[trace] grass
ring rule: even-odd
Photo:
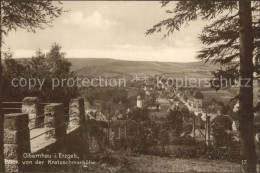
[[[175,159],[171,158],[154,156],[148,155],[140,155],[136,157],[130,157],[129,156],[128,161],[130,165],[130,168],[136,169],[136,171],[141,172],[194,172],[240,172],[240,165],[223,161],[216,160],[212,160],[188,159]]]
[[[176,158],[162,157],[151,155],[143,155],[134,153],[130,153],[126,154],[118,152],[113,152],[106,161],[97,162],[95,166],[89,169],[83,170],[89,172],[124,172],[240,172],[240,164],[231,163],[226,161],[217,160],[195,159],[186,159]],[[111,159],[117,162],[109,163]]]

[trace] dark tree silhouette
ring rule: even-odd
[[[260,6],[260,2],[240,1],[205,2],[197,1],[181,1],[176,3],[174,9],[165,11],[173,16],[160,22],[146,32],[147,35],[162,31],[165,27],[166,31],[164,37],[168,36],[173,32],[181,29],[181,26],[186,25],[190,22],[198,19],[207,20],[214,20],[209,26],[204,27],[203,31],[199,36],[199,38],[206,47],[202,49],[197,57],[199,60],[203,60],[207,62],[217,63],[222,66],[220,70],[213,74],[218,76],[221,74],[223,78],[229,78],[233,80],[239,77],[243,79],[251,79],[247,86],[250,87],[240,87],[239,96],[239,125],[241,154],[243,162],[248,164],[243,164],[242,170],[248,172],[256,172],[256,158],[254,142],[253,119],[254,119],[253,110],[253,72],[254,68],[253,61],[253,57],[260,52],[260,35],[259,30],[260,26],[259,22]],[[171,1],[162,1],[162,7],[168,5]],[[241,80],[241,86],[245,86],[247,80]]]
[[[4,117],[2,114],[2,109],[1,105],[2,101],[2,63],[1,65],[2,59],[1,55],[2,53],[3,35],[7,36],[8,32],[12,30],[25,29],[30,32],[35,32],[36,27],[42,29],[47,26],[51,26],[52,21],[56,18],[60,16],[64,11],[62,7],[59,7],[60,2],[56,1],[57,2],[51,1],[23,1],[25,2],[19,1],[1,1],[0,10],[1,17],[0,24],[0,172],[4,172],[4,168],[3,145],[3,129]]]

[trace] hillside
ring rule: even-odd
[[[153,76],[162,74],[166,74],[175,77],[181,77],[185,76],[192,77],[206,77],[210,75],[210,71],[217,69],[217,67],[212,64],[200,62],[179,63],[175,62],[167,62],[145,61],[128,61],[111,59],[99,58],[67,58],[72,63],[73,67],[72,67],[75,72],[80,76],[84,76],[88,77],[99,76],[120,77],[124,76],[125,77],[130,77],[133,75],[146,75]]]

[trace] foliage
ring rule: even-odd
[[[180,112],[181,112],[183,117],[186,118],[191,118],[191,115],[189,110],[186,106],[182,108],[181,108]]]
[[[101,153],[96,153],[94,156],[93,160],[95,160],[97,162],[102,163],[106,163],[110,165],[118,165],[120,162],[122,158],[118,157],[112,155],[112,153],[108,151],[105,151]]]
[[[191,146],[195,146],[197,143],[195,139],[193,137],[189,136],[185,136],[181,137],[177,139],[172,142],[173,145],[178,145]]]
[[[173,110],[170,110],[169,114],[167,116],[167,127],[171,130],[169,131],[173,131],[176,136],[179,137],[183,130],[183,121],[184,123],[182,113],[180,110],[176,109]]]
[[[6,34],[10,31],[13,30],[17,30],[17,28],[20,28],[25,29],[30,32],[35,32],[36,27],[37,28],[44,29],[46,25],[47,26],[51,26],[52,21],[56,18],[60,16],[63,12],[65,12],[62,7],[58,7],[61,3],[57,1],[58,2],[48,1],[30,1],[26,2],[18,1],[1,1],[1,29],[4,34]]]
[[[240,143],[237,142],[233,143],[232,147],[221,148],[219,147],[212,147],[208,148],[208,150],[203,154],[201,158],[211,159],[226,160],[230,162],[237,163],[241,163],[240,149],[239,144]]]
[[[121,151],[126,151],[128,146],[127,144],[127,140],[125,138],[121,138],[119,139],[114,139],[114,144],[113,149],[115,149]]]
[[[196,91],[194,95],[194,98],[197,99],[204,99],[204,98],[203,94],[199,91]]]
[[[134,108],[129,114],[129,119],[132,120],[136,121],[137,122],[147,121],[149,120],[148,113],[147,109],[138,108]]]
[[[158,126],[155,122],[151,121],[144,121],[142,122],[129,124],[129,132],[127,138],[127,142],[129,149],[130,149],[135,152],[143,153],[144,154],[148,154],[148,150],[150,147],[155,146],[157,145],[158,133],[159,131]]]
[[[149,151],[149,154],[163,157],[177,158],[190,159],[197,159],[218,160],[224,160],[235,163],[240,163],[241,158],[239,152],[239,144],[235,143],[232,148],[219,148],[213,147],[211,146],[206,149],[205,148],[205,143],[203,142],[197,142],[193,141],[192,145],[172,145],[164,146],[163,148],[158,146],[151,147]],[[188,144],[188,139],[187,142],[184,142]]]
[[[102,130],[106,128],[107,128],[107,124],[94,120],[89,120],[87,121],[86,122],[86,131],[87,131],[89,136],[89,140],[91,140],[92,136],[94,140],[96,140],[99,148],[103,149],[105,144],[108,144],[107,134]]]
[[[205,110],[209,107],[215,104],[215,102],[214,102],[210,99],[206,98],[208,99],[204,99],[202,102],[202,108]]]
[[[127,102],[127,91],[123,89],[113,89],[93,88],[95,89],[90,89],[83,92],[85,97],[89,102],[93,102],[95,100],[102,100],[104,102],[109,102],[114,103],[116,104],[120,102],[125,103]]]
[[[183,131],[184,135],[183,133],[184,136],[191,134],[193,128],[192,121],[191,119],[189,122],[188,120],[185,124],[184,122]]]
[[[3,79],[3,84],[2,86],[4,91],[6,91],[7,92],[3,92],[3,97],[5,100],[9,100],[8,99],[6,95],[7,93],[9,98],[18,98],[16,99],[22,98],[23,93],[28,93],[22,88],[15,88],[11,86],[12,79],[15,78],[21,78],[25,76],[26,74],[26,67],[17,61],[13,59],[12,58],[13,54],[10,52],[5,52],[3,55],[5,58],[3,62]]]
[[[66,85],[60,85],[54,89],[52,88],[53,82],[52,80],[57,78],[59,80],[72,78],[75,79],[74,73],[71,69],[71,65],[65,58],[65,53],[61,52],[61,47],[57,44],[53,44],[50,51],[45,55],[39,49],[36,53],[36,56],[32,57],[32,59],[28,59],[19,61],[19,60],[12,59],[12,54],[4,54],[3,73],[3,88],[5,89],[4,96],[5,100],[14,101],[19,101],[28,96],[35,96],[39,97],[42,101],[47,102],[60,102],[66,104],[71,100],[69,99],[76,97],[78,94],[78,90],[77,85],[70,86]],[[44,81],[42,88],[38,85],[34,86],[36,87],[29,88],[27,84],[25,87],[21,86],[14,87],[12,84],[12,80],[16,78],[20,79],[24,78],[25,80],[29,81],[29,79],[35,79],[39,80]]]
[[[204,27],[202,32],[199,36],[199,39],[205,46],[198,54],[197,58],[200,60],[205,60],[206,62],[217,63],[223,66],[218,70],[212,74],[217,78],[221,77],[234,81],[239,75],[238,67],[239,65],[238,58],[239,60],[239,22],[238,7],[237,2],[233,1],[212,2],[190,1],[181,1],[176,3],[174,8],[171,10],[166,10],[166,13],[173,15],[169,18],[161,21],[146,32],[147,35],[155,33],[160,32],[164,29],[167,31],[164,37],[168,36],[175,31],[180,30],[182,26],[188,26],[189,22],[199,19],[210,21],[212,21],[212,23]],[[258,46],[260,42],[259,38],[259,15],[260,7],[259,2],[252,2],[253,6],[252,11],[252,22],[254,42],[254,55],[258,54],[260,50]],[[162,7],[166,7],[171,1],[162,1]],[[223,83],[223,85],[228,85],[228,83]]]
[[[232,113],[232,109],[230,105],[224,105],[222,108],[220,113],[223,115],[230,115]]]
[[[229,117],[225,116],[219,116],[215,118],[212,125],[212,135],[214,139],[214,145],[217,147],[228,147],[232,146],[232,145],[234,141],[234,135],[231,133],[228,132],[232,130],[232,122]]]
[[[51,22],[60,15],[64,12],[62,8],[55,6],[53,1],[32,1],[28,2],[16,1],[0,1],[1,20],[0,33],[0,47],[2,47],[3,42],[3,34],[6,36],[10,30],[16,30],[19,28],[25,29],[28,31],[36,32],[34,31],[38,28],[43,29],[46,25],[50,26]],[[4,173],[3,145],[0,142],[0,171]],[[2,52],[0,48],[0,76],[2,76]],[[0,87],[0,102],[2,102],[2,87]],[[3,124],[3,120],[4,119],[0,118],[0,128],[2,129]],[[0,86],[5,83],[0,77]],[[1,142],[3,137],[1,132],[0,138]],[[0,110],[0,117],[3,117],[2,113]],[[15,92],[11,97],[15,96]],[[16,95],[20,97],[20,94]],[[1,103],[0,106],[1,108]]]

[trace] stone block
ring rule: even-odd
[[[18,163],[6,163],[5,166],[5,172],[19,172],[19,167]]]
[[[13,159],[17,160],[20,159],[22,154],[20,148],[17,144],[4,144],[4,155],[5,159]]]
[[[4,129],[4,144],[15,144],[20,143],[22,142],[22,138],[21,134],[17,131],[14,131],[6,129],[5,131]]]
[[[30,139],[29,129],[28,128],[21,131],[14,130],[4,129],[4,144],[19,144],[24,142],[25,141],[29,141]]]
[[[25,97],[23,100],[22,111],[23,113],[27,113],[29,116],[30,121],[29,122],[29,127],[31,128],[37,126],[39,123],[39,119],[35,118],[40,115],[40,111],[39,100],[37,97]]]
[[[39,103],[39,101],[38,97],[25,97],[23,100],[23,104],[26,105],[30,105],[28,106],[32,105],[36,105],[34,104]]]
[[[28,115],[26,114],[16,113],[12,113],[14,114],[5,114],[5,116],[4,129],[17,130],[21,130],[28,125]]]
[[[44,138],[45,136],[45,140],[49,140],[50,139],[55,138],[55,128],[53,128],[45,127],[45,131],[46,131]]]
[[[70,102],[69,116],[70,124],[71,127],[80,125],[85,123],[86,122],[85,113],[84,99],[83,98],[80,98],[76,99],[72,99]],[[75,119],[77,120],[72,121],[70,120],[72,120]]]
[[[44,123],[48,123],[44,125],[46,126],[45,127],[46,131],[51,130],[50,132],[46,133],[45,138],[45,139],[49,139],[53,137],[55,138],[59,138],[65,136],[66,134],[66,128],[64,112],[64,108],[63,104],[53,103],[54,104],[46,105],[44,109],[45,116]],[[50,129],[54,128],[53,129],[53,130]]]
[[[28,114],[18,113],[15,114],[6,114],[5,116],[4,129],[4,141],[3,139],[4,144],[4,148],[5,168],[7,172],[16,172],[21,171],[23,170],[23,166],[18,162],[22,160],[22,154],[30,152],[30,134],[28,126]]]

